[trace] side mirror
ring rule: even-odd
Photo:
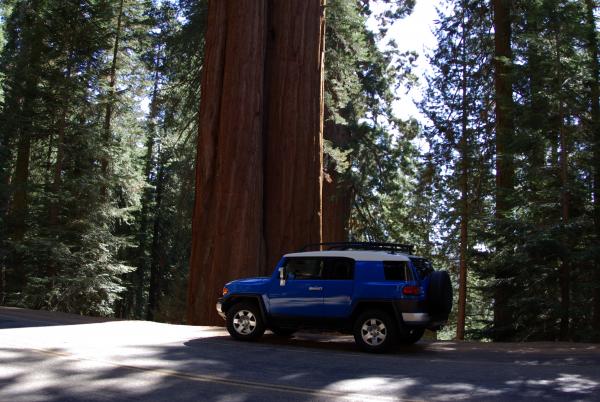
[[[285,286],[286,284],[286,276],[285,267],[280,267],[279,270],[280,286]]]

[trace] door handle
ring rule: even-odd
[[[307,289],[310,291],[321,291],[324,289],[321,287],[311,286]]]

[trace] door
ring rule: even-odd
[[[269,293],[270,307],[272,315],[278,317],[315,317],[322,314],[323,298],[323,287],[321,278],[322,262],[320,258],[311,257],[309,258],[293,257],[285,260],[282,266],[285,270],[287,277],[285,285],[281,286],[278,282],[272,283]]]
[[[336,258],[324,258],[322,272],[323,294],[323,315],[333,318],[341,318],[349,316],[351,312],[352,299],[354,288],[354,260],[349,258],[334,257]]]
[[[273,283],[269,295],[271,310],[271,314],[275,316],[324,318],[333,317],[346,317],[350,312],[353,290],[354,260],[348,258],[334,257],[295,257],[286,259],[283,265],[287,276],[285,285],[281,286],[277,283]]]

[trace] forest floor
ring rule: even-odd
[[[600,401],[600,345],[565,343],[488,343],[437,341],[424,341],[385,355],[371,355],[359,352],[351,337],[326,334],[300,333],[291,339],[280,339],[268,333],[257,343],[244,343],[231,340],[223,328],[161,324],[156,322],[110,320],[59,313],[0,307],[0,401],[20,402],[49,401],[318,401],[351,400],[362,401],[479,400],[483,401],[556,400]]]

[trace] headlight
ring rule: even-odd
[[[229,292],[228,288],[224,287],[222,291],[222,295],[224,296],[228,294]]]

